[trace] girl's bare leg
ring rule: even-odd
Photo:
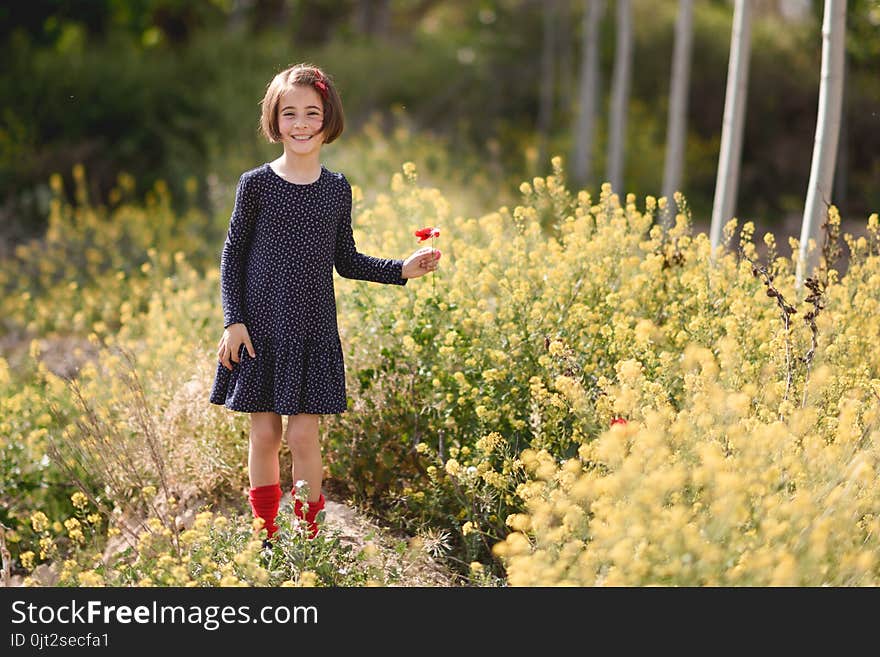
[[[273,412],[251,413],[251,425],[249,445],[248,464],[251,488],[279,483],[280,478],[279,467],[279,453],[282,435],[282,416]]]
[[[294,487],[297,481],[304,480],[309,484],[309,502],[318,502],[321,492],[323,469],[319,434],[318,415],[301,413],[288,416],[288,421],[286,429],[286,440],[291,453],[293,465],[292,470]]]

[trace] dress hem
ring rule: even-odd
[[[222,406],[228,410],[236,412],[245,413],[273,412],[279,415],[316,414],[317,415],[334,415],[347,412],[348,408],[340,410],[302,410],[292,411],[284,410],[280,411],[273,408],[269,409],[265,408],[243,408],[231,406],[228,403],[209,400],[212,405]]]

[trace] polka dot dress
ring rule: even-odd
[[[408,280],[401,277],[403,260],[377,258],[356,252],[351,223],[351,187],[344,175],[321,167],[320,177],[311,184],[295,184],[283,179],[266,163],[241,175],[228,231],[222,252],[220,269],[224,327],[234,323],[245,323],[257,356],[251,357],[245,345],[240,346],[239,362],[231,361],[232,371],[219,363],[209,401],[239,412],[274,412],[282,415],[343,413],[347,410],[344,359],[338,331],[333,274],[334,267],[342,277],[404,286]]]

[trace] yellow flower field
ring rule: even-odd
[[[670,218],[665,199],[568,189],[559,157],[551,175],[522,183],[520,203],[477,216],[462,216],[454,195],[421,184],[417,165],[407,161],[374,196],[356,185],[354,235],[360,252],[399,258],[415,249],[414,228],[439,226],[440,270],[401,289],[335,278],[351,412],[326,419],[321,429],[328,477],[409,535],[441,534],[449,561],[473,585],[877,585],[880,581],[880,349],[880,224],[873,213],[861,238],[845,237],[848,265],[844,276],[836,268],[840,218],[829,211],[823,265],[805,289],[795,290],[794,261],[778,252],[774,236],[761,236],[769,256],[759,260],[751,224],[728,223],[725,247],[712,254],[707,235],[693,234],[688,211]],[[46,243],[25,246],[0,269],[4,328],[32,339],[30,353],[15,369],[0,358],[0,457],[8,512],[15,566],[28,573],[51,563],[65,585],[340,584],[327,565],[352,556],[311,553],[279,575],[260,569],[246,515],[210,513],[180,530],[173,506],[184,499],[244,506],[235,494],[246,482],[247,418],[207,403],[222,325],[216,242],[189,253],[192,236],[224,224],[195,212],[176,216],[159,189],[145,208],[123,201],[112,211],[55,199]],[[51,371],[41,357],[44,340],[72,336],[93,350],[70,381]],[[132,529],[129,552],[106,553],[109,541]],[[361,569],[348,583],[376,582],[377,573]]]

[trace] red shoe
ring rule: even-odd
[[[295,499],[294,508],[294,513],[299,519],[303,520],[307,523],[309,530],[309,538],[314,539],[318,532],[318,524],[316,520],[318,513],[325,509],[325,499],[322,493],[317,502],[309,502],[307,511],[304,513],[303,509],[304,505],[300,499]],[[296,490],[292,491],[295,495]]]

